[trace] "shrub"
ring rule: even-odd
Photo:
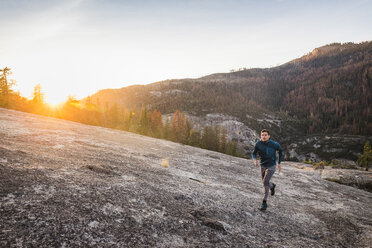
[[[325,166],[332,166],[333,164],[326,161],[320,161],[320,162],[313,164],[314,169],[324,169]]]
[[[311,159],[307,160],[306,159],[301,162],[303,163],[313,165],[315,164]]]

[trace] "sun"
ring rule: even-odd
[[[67,97],[68,96],[57,96],[59,95],[55,96],[45,95],[45,100],[44,98],[45,103],[46,103],[51,106],[55,107],[62,104],[66,101]]]

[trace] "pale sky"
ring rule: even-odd
[[[289,0],[236,1],[204,0],[160,0],[156,1],[146,0],[127,1],[113,0],[0,0],[0,67],[10,67],[13,73],[11,77],[17,81],[16,90],[20,90],[22,96],[31,97],[34,85],[40,83],[48,101],[54,104],[65,100],[69,94],[81,99],[104,88],[119,88],[134,84],[146,84],[168,79],[185,78],[195,78],[219,72],[228,72],[232,69],[258,67],[262,68],[276,66],[306,54],[314,48],[335,42],[359,42],[372,40],[372,0],[329,1]]]

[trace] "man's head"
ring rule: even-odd
[[[269,140],[270,138],[270,133],[267,129],[263,129],[262,131],[261,129],[261,141],[265,142]]]

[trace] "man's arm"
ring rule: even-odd
[[[254,148],[254,151],[252,153],[252,157],[254,161],[254,165],[257,166],[258,166],[257,153],[258,152],[257,143]]]
[[[278,170],[280,173],[281,168],[281,164],[283,157],[283,150],[279,143],[277,143],[278,145],[277,149],[279,153],[278,166]]]

